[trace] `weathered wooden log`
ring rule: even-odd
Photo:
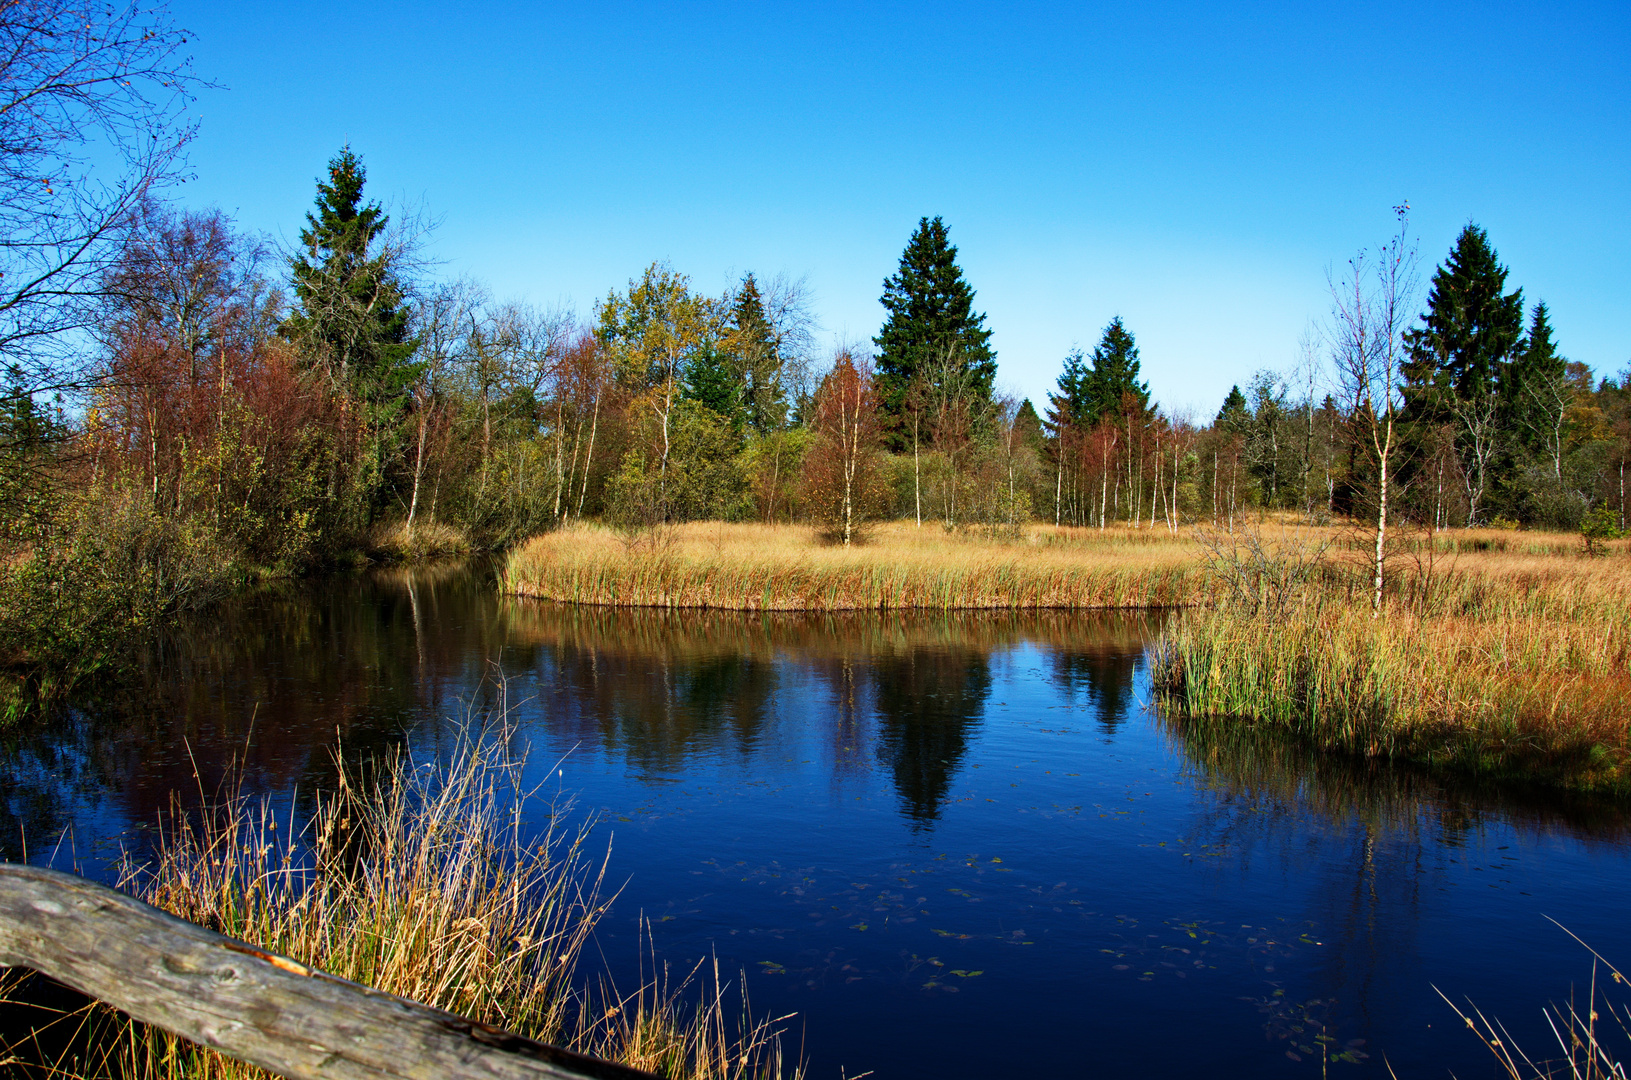
[[[296,1080],[433,1080],[540,1080],[652,1080],[650,1074],[551,1046],[341,979],[195,925],[101,885],[70,874],[28,866],[0,864],[0,965],[30,967],[141,1020],[237,1059]]]

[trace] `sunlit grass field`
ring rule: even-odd
[[[939,526],[890,523],[871,527],[865,543],[847,547],[825,543],[811,526],[690,523],[631,538],[599,526],[581,525],[535,538],[511,553],[504,571],[504,588],[515,594],[572,603],[635,607],[803,611],[934,609],[1148,608],[1198,602],[1209,594],[1196,543],[1160,530],[1113,529],[1105,531],[1027,527],[1014,532],[948,531]]]
[[[1169,710],[1193,718],[1244,718],[1288,731],[1327,749],[1446,765],[1465,770],[1585,788],[1631,786],[1631,674],[1628,670],[1628,637],[1631,633],[1631,560],[1620,543],[1598,558],[1586,555],[1580,537],[1561,534],[1472,531],[1406,538],[1389,561],[1389,584],[1381,611],[1371,611],[1361,545],[1341,536],[1281,610],[1254,610],[1237,600],[1186,611],[1167,624],[1157,651],[1156,683]]]

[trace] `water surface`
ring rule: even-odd
[[[802,617],[580,610],[499,598],[481,570],[451,568],[327,579],[250,598],[172,637],[145,659],[135,691],[81,704],[51,725],[7,736],[0,853],[103,872],[120,845],[138,844],[174,792],[210,791],[237,766],[252,790],[295,803],[331,777],[334,747],[363,756],[401,743],[430,756],[504,700],[537,782],[596,814],[620,896],[597,938],[613,976],[634,979],[644,918],[658,956],[681,970],[708,956],[745,975],[756,1011],[787,1013],[818,1077],[1007,1075],[1320,1076],[1323,1055],[1334,1073],[1385,1077],[1384,1055],[1401,1077],[1498,1075],[1432,987],[1475,1001],[1535,1048],[1546,1044],[1539,1009],[1589,976],[1588,956],[1545,917],[1557,919],[1612,959],[1631,960],[1623,904],[1631,815],[1616,804],[1445,784],[1414,773],[1326,758],[1236,729],[1183,729],[1151,710],[1146,652],[1155,617],[1067,614]]]

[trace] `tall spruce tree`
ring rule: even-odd
[[[1557,478],[1561,478],[1561,444],[1564,418],[1573,393],[1568,380],[1568,360],[1557,351],[1547,305],[1541,301],[1532,308],[1530,327],[1508,368],[1503,395],[1503,420],[1512,434],[1515,458],[1547,458]]]
[[[1092,367],[1086,378],[1085,396],[1087,405],[1085,420],[1090,423],[1104,416],[1120,415],[1124,408],[1124,402],[1129,394],[1137,415],[1141,417],[1149,411],[1150,392],[1147,384],[1138,380],[1140,367],[1139,352],[1133,334],[1126,329],[1118,314],[1104,330],[1101,340],[1092,353]]]
[[[1226,397],[1214,421],[1214,426],[1233,435],[1244,434],[1250,425],[1251,417],[1246,398],[1236,383]]]
[[[1063,369],[1057,381],[1057,393],[1049,394],[1048,426],[1056,434],[1064,427],[1082,428],[1090,423],[1091,402],[1089,398],[1091,371],[1084,353],[1079,347],[1073,347],[1064,360]]]
[[[1458,402],[1466,402],[1498,392],[1507,365],[1513,358],[1523,334],[1523,305],[1521,289],[1505,293],[1508,269],[1501,265],[1484,229],[1470,222],[1461,232],[1448,258],[1435,272],[1421,326],[1405,333],[1408,360],[1403,368],[1407,403],[1414,420],[1442,421]]]
[[[417,345],[409,336],[409,314],[393,253],[383,242],[388,219],[379,204],[362,202],[366,174],[360,158],[347,146],[329,163],[327,183],[319,181],[315,212],[307,212],[307,227],[300,232],[301,251],[291,262],[296,307],[284,324],[284,334],[302,348],[308,363],[325,369],[345,388],[383,413],[393,413],[404,400],[405,390],[417,373],[411,360]]]
[[[762,296],[753,273],[745,276],[732,306],[726,338],[748,423],[758,433],[763,434],[782,429],[787,419],[788,405],[781,376],[783,359],[774,328],[766,315]]]
[[[1471,223],[1464,227],[1447,259],[1435,271],[1421,325],[1402,335],[1406,355],[1401,370],[1406,413],[1418,445],[1435,431],[1451,431],[1467,504],[1466,524],[1473,525],[1484,518],[1486,499],[1502,481],[1500,463],[1511,456],[1510,408],[1513,396],[1506,380],[1524,334],[1522,290],[1506,293],[1507,268],[1502,266],[1483,229]],[[1416,454],[1417,468],[1429,456],[1420,445]],[[1402,469],[1400,479],[1409,481],[1409,466]]]
[[[983,314],[973,311],[974,295],[956,262],[957,248],[949,243],[947,227],[939,216],[921,219],[901,257],[897,272],[885,280],[881,301],[889,315],[874,343],[878,350],[875,361],[876,385],[880,407],[894,449],[904,449],[910,441],[903,418],[915,385],[935,394],[965,398],[979,410],[990,403],[997,362]]]

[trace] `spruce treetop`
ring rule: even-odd
[[[1064,360],[1063,369],[1057,381],[1058,392],[1049,394],[1048,427],[1056,433],[1065,426],[1080,427],[1091,422],[1090,382],[1092,374],[1083,351],[1078,347],[1073,347]]]
[[[310,361],[330,369],[331,373],[372,403],[397,399],[415,372],[409,361],[417,344],[409,338],[409,314],[392,255],[381,242],[388,219],[379,204],[362,202],[366,173],[359,157],[347,146],[329,163],[327,183],[319,181],[315,209],[306,215],[307,227],[300,232],[301,251],[290,262],[297,307],[284,325],[284,334],[304,347]]]
[[[781,378],[782,356],[775,330],[766,314],[762,295],[753,273],[747,273],[737,293],[730,313],[727,335],[749,423],[756,432],[763,433],[779,430],[785,423],[788,410]]]
[[[1129,400],[1139,417],[1148,412],[1150,392],[1147,384],[1138,380],[1140,366],[1138,349],[1134,337],[1118,314],[1108,325],[1092,354],[1092,368],[1088,378],[1087,396],[1089,421],[1122,413]]]
[[[957,248],[949,243],[947,227],[939,216],[921,219],[901,257],[897,271],[885,280],[881,302],[889,314],[874,343],[876,347],[876,381],[880,404],[888,421],[897,428],[914,383],[927,384],[935,393],[968,397],[981,406],[989,402],[997,363],[984,316],[973,309],[974,291],[966,282],[956,261]]]
[[[1504,292],[1509,270],[1501,265],[1484,229],[1471,222],[1464,227],[1446,261],[1435,270],[1421,326],[1406,333],[1405,340],[1410,359],[1403,372],[1417,402],[1449,394],[1463,401],[1496,392],[1505,365],[1511,361],[1523,334],[1523,291]]]
[[[1235,383],[1226,397],[1214,421],[1215,426],[1226,429],[1237,434],[1243,432],[1249,423],[1250,417],[1246,397]]]

